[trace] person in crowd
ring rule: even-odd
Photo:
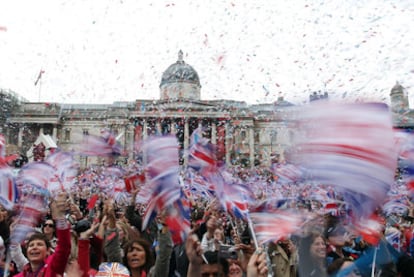
[[[273,272],[273,276],[280,277],[296,277],[297,273],[297,265],[298,261],[297,250],[292,240],[285,238],[283,238],[275,242],[270,242],[268,246],[268,253],[271,263],[271,271]]]
[[[346,274],[347,275],[342,275],[340,276],[347,277],[354,277],[361,276],[361,275],[354,263],[354,259],[346,257],[340,257],[342,258],[338,258],[335,260],[329,265],[327,269],[327,273],[331,276],[337,276],[338,273]]]
[[[6,256],[7,243],[9,239],[10,233],[10,219],[11,213],[9,213],[1,204],[0,207],[0,275],[1,277],[6,266],[5,260]]]
[[[0,203],[0,235],[5,242],[9,239],[10,233],[10,215],[11,215]]]
[[[206,224],[206,232],[202,235],[201,244],[202,249],[206,252],[209,251],[217,251],[218,249],[218,243],[214,236],[214,233],[218,226],[217,222],[217,218],[215,215],[211,214],[207,216],[205,220]]]
[[[139,191],[139,188],[138,188],[131,191],[131,197],[130,204],[126,207],[125,216],[131,227],[134,227],[135,230],[138,231],[140,236],[148,240],[151,244],[156,240],[157,234],[157,226],[155,222],[156,221],[151,221],[144,232],[142,229],[142,218],[140,212],[137,211],[136,206],[136,198]]]
[[[323,277],[327,276],[326,251],[326,242],[325,238],[321,233],[315,232],[308,235],[301,239],[299,243],[299,248],[298,252],[299,256],[299,262],[298,269],[300,277]]]
[[[414,257],[410,256],[406,254],[403,254],[398,260],[396,266],[397,266],[398,276],[401,277],[409,277],[414,276]]]
[[[165,223],[165,218],[162,213],[159,217],[159,223],[162,226],[158,233],[157,240],[158,244],[156,248],[156,259],[154,264],[153,255],[150,242],[144,238],[139,238],[133,239],[126,243],[124,248],[120,250],[119,233],[115,223],[115,213],[111,202],[107,202],[104,211],[105,214],[108,218],[108,227],[105,236],[105,244],[104,249],[108,262],[115,262],[122,263],[127,267],[130,272],[132,277],[140,277],[145,276],[149,277],[156,276],[154,277],[168,276],[170,260],[173,246],[171,235],[167,225]]]
[[[90,228],[80,233],[77,242],[77,260],[70,263],[68,265],[66,272],[76,272],[77,267],[82,274],[77,277],[88,277],[96,273],[95,269],[91,267],[91,257],[90,253],[91,245],[91,240],[95,239],[96,235],[95,230],[101,225],[97,221],[91,224]],[[76,268],[72,268],[72,264],[74,267]]]
[[[118,219],[116,222],[116,226],[118,230],[119,234],[119,238],[121,247],[123,249],[127,242],[135,238],[138,238],[140,235],[138,231],[132,228],[131,227],[131,226],[123,221]]]
[[[246,272],[244,271],[242,267],[242,263],[237,259],[228,259],[229,268],[227,277],[244,277],[246,276]]]
[[[229,275],[229,264],[227,260],[220,258],[217,251],[210,251],[204,252],[201,246],[201,244],[197,236],[193,233],[187,237],[186,244],[186,253],[189,259],[189,265],[187,275],[187,277],[196,277],[219,276],[224,277]],[[247,277],[262,277],[267,276],[268,271],[266,263],[266,253],[261,249],[257,249],[251,257],[247,266]]]
[[[51,219],[46,219],[46,220],[42,226],[41,230],[43,234],[47,237],[50,243],[52,253],[53,253],[56,247],[57,243],[57,238],[55,232],[55,225],[53,220]]]
[[[345,252],[343,248],[350,242],[350,234],[342,225],[338,224],[338,225],[331,227],[328,228],[326,234],[327,241],[328,245],[327,250],[327,254],[328,264],[332,263],[335,260],[339,258],[343,258],[348,256],[348,253]]]
[[[68,208],[67,193],[59,193],[51,204],[51,213],[56,226],[56,231],[58,240],[56,248],[54,253],[50,255],[51,247],[49,239],[42,233],[34,233],[29,239],[27,245],[27,257],[28,263],[24,266],[23,271],[17,275],[18,277],[43,276],[45,277],[63,275],[70,253],[71,248],[70,237],[70,227],[65,217],[66,211]]]

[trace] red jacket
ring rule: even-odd
[[[95,250],[97,250],[97,253],[99,264],[101,263],[102,249],[103,240],[98,237],[94,236],[93,238],[85,240],[86,239],[79,239],[78,242],[78,262],[80,269],[83,273],[82,277],[84,277],[95,276],[96,272],[97,271],[90,267],[90,245],[95,246]]]
[[[23,271],[15,276],[20,277],[54,277],[59,275],[62,276],[65,270],[67,264],[71,249],[71,245],[70,228],[65,229],[57,229],[56,231],[58,240],[56,249],[54,253],[46,258],[43,266],[40,270],[36,275],[31,271],[31,267],[29,263],[25,265]]]

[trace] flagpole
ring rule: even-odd
[[[373,261],[371,275],[371,277],[375,277],[375,269],[376,259],[378,247],[379,246],[375,247]]]
[[[39,87],[38,98],[38,102],[40,102],[41,96],[41,92],[42,82],[42,78],[40,78],[39,81]]]
[[[36,87],[38,83],[39,85],[38,100],[38,102],[40,102],[41,94],[42,78],[42,74],[43,76],[44,71],[42,68],[39,72],[38,76],[34,83],[34,84]]]

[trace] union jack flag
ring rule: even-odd
[[[261,243],[278,240],[284,237],[288,237],[290,235],[299,231],[303,225],[304,219],[303,215],[302,215],[290,210],[280,210],[273,213],[267,213],[263,212],[259,213],[251,213],[250,216],[254,225],[254,230],[257,236],[257,240]]]
[[[190,139],[191,143],[188,153],[188,167],[192,168],[197,171],[204,175],[212,171],[216,168],[216,158],[215,154],[216,150],[214,145],[210,143],[208,139],[203,137],[203,131],[201,127],[200,127],[193,131]]]
[[[385,104],[378,103],[342,104],[336,104],[318,103],[301,112],[299,121],[304,134],[303,138],[299,137],[291,156],[295,164],[299,164],[305,168],[309,177],[315,181],[325,184],[332,184],[338,190],[346,191],[350,194],[360,194],[364,197],[364,201],[359,203],[355,202],[350,204],[359,204],[353,207],[354,215],[361,217],[369,216],[375,207],[381,204],[394,181],[394,176],[397,163],[397,153],[394,147],[395,142],[390,111]]]
[[[98,271],[95,276],[108,277],[129,277],[130,273],[128,269],[123,265],[119,263],[113,262],[105,262],[101,264],[100,263]]]
[[[151,196],[146,208],[143,219],[142,228],[145,229],[150,221],[159,212],[172,206],[181,196],[181,188],[179,182],[179,163],[178,144],[175,136],[167,136],[163,137],[152,137],[144,142],[143,149],[147,155],[148,163],[145,170],[149,177],[149,181],[142,187],[149,192]]]

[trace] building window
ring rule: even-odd
[[[70,140],[70,135],[71,131],[70,128],[66,128],[64,134],[64,140],[65,142],[69,142]]]
[[[83,129],[83,135],[87,136],[88,134],[89,136],[89,130],[87,129]]]

